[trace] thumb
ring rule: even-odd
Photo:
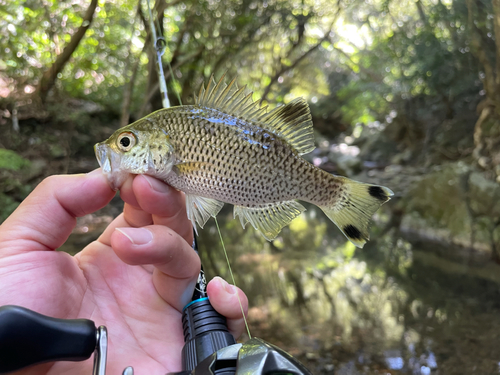
[[[243,333],[245,326],[242,310],[244,311],[246,317],[248,310],[248,299],[244,292],[239,288],[233,285],[228,284],[225,280],[220,277],[214,277],[209,283],[207,287],[207,292],[211,303],[215,310],[227,318],[227,323],[230,333],[237,339]]]
[[[100,169],[88,174],[51,176],[39,184],[36,188],[19,206],[15,211],[0,227],[0,257],[29,251],[54,250],[63,244],[67,239],[76,223],[76,218],[98,210],[103,207],[112,199],[115,194],[109,187],[105,178],[100,171]]]

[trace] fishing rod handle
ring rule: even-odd
[[[184,308],[183,313],[182,320],[185,344],[182,351],[182,366],[184,371],[190,372],[196,368],[199,363],[219,350],[237,343],[229,331],[227,325],[226,318],[217,312],[212,306],[208,297],[193,301]]]
[[[85,319],[76,319],[68,320],[49,317],[19,306],[9,305],[0,307],[0,374],[15,371],[28,366],[49,361],[81,361],[89,358],[96,349],[99,334],[102,335],[101,329],[97,330],[93,321]]]

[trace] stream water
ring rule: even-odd
[[[336,227],[315,207],[307,206],[308,210],[283,230],[279,238],[270,244],[250,228],[242,229],[238,220],[233,220],[231,207],[225,207],[218,217],[219,223],[238,286],[246,292],[250,301],[249,318],[251,333],[283,348],[298,358],[315,374],[500,374],[500,298],[498,278],[490,275],[500,275],[500,267],[493,262],[483,269],[463,261],[455,262],[440,259],[429,245],[408,243],[395,228],[387,228],[390,210],[385,206],[375,218],[371,241],[362,249],[357,249],[345,240]],[[215,224],[212,219],[199,234],[200,253],[208,278],[218,275],[230,278]],[[79,220],[79,225],[63,250],[74,252],[96,237],[119,210],[118,203],[104,211]]]

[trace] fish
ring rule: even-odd
[[[183,105],[158,110],[139,120],[114,132],[107,140],[95,145],[96,157],[112,188],[119,189],[129,174],[145,174],[159,179],[185,193],[187,214],[195,230],[197,225],[202,228],[210,217],[216,217],[225,203],[234,205],[234,218],[239,217],[243,229],[248,222],[269,241],[275,239],[282,229],[306,209],[298,200],[311,203],[319,207],[326,215],[355,246],[362,247],[369,239],[369,228],[372,216],[394,193],[387,187],[364,183],[331,174],[313,165],[301,156],[315,149],[312,119],[307,102],[302,98],[297,98],[270,111],[252,99],[253,93],[245,93],[245,86],[237,88],[236,78],[226,83],[224,74],[217,83],[212,75],[206,87],[203,83],[193,105]]]

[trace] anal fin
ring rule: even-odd
[[[190,194],[186,194],[186,200],[187,214],[188,218],[192,223],[196,232],[196,225],[197,223],[202,229],[210,217],[215,217],[221,209],[223,207],[224,203],[214,199],[208,198],[203,197]]]
[[[301,204],[295,201],[287,201],[278,203],[262,205],[258,207],[252,207],[234,206],[234,217],[239,216],[241,223],[244,229],[246,223],[248,222],[268,240],[270,241],[276,238],[282,228],[290,223],[295,218],[302,213],[305,209]]]

